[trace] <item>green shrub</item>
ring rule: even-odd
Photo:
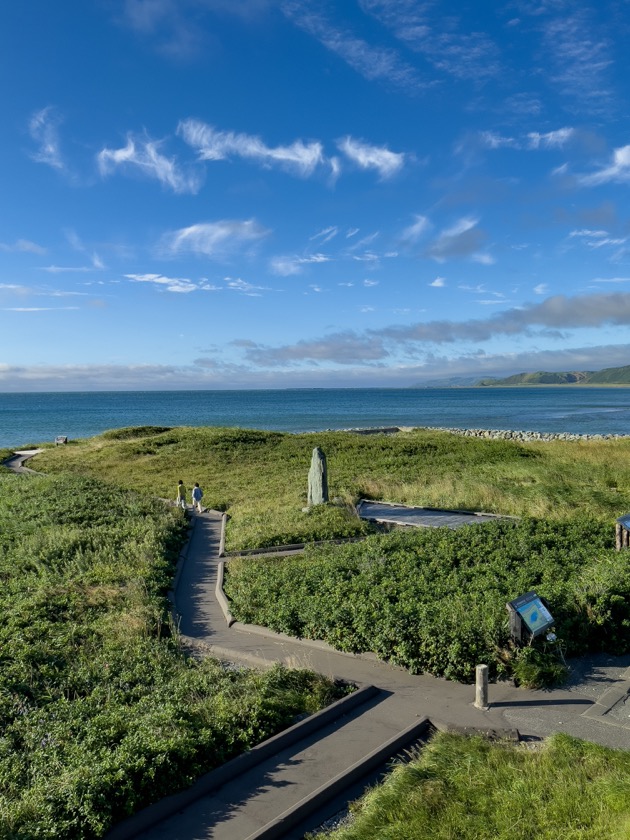
[[[563,523],[529,520],[518,522],[505,520],[473,525],[453,531],[446,528],[396,532],[345,545],[313,548],[300,557],[232,560],[227,565],[226,590],[232,601],[232,613],[241,620],[264,625],[275,630],[308,638],[323,638],[343,651],[369,651],[411,670],[472,682],[476,664],[487,661],[494,677],[512,673],[514,668],[505,603],[532,589],[549,601],[556,623],[556,631],[570,656],[599,649],[618,654],[630,652],[630,552],[614,552],[611,527],[581,519]],[[563,673],[548,663],[546,681]],[[519,668],[533,664],[524,657]]]

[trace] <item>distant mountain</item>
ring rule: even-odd
[[[477,381],[476,385],[485,387],[498,386],[556,385],[574,384],[585,385],[630,385],[630,365],[621,367],[610,368],[598,371],[546,372],[542,371],[529,373],[520,373],[504,378],[485,378]]]

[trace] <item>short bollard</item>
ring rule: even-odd
[[[486,710],[489,708],[488,703],[488,666],[484,664],[476,665],[476,689],[474,706],[479,709]]]

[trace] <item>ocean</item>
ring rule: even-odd
[[[290,432],[389,426],[412,426],[499,429],[587,434],[630,434],[630,388],[550,387],[541,388],[343,389],[234,390],[41,393],[0,393],[0,446],[18,448],[25,445],[53,441],[59,434],[74,439],[97,435],[108,429],[141,425],[180,426],[233,426]]]

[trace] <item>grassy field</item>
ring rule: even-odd
[[[212,659],[199,664],[182,654],[170,620],[166,596],[187,526],[183,513],[149,497],[89,477],[16,475],[0,472],[0,809],[0,838],[94,838],[103,836],[114,823],[147,804],[188,785],[200,775],[292,723],[299,713],[314,711],[339,696],[341,690],[323,678],[308,672],[277,669],[264,673],[228,670]]]
[[[361,497],[436,507],[468,509],[562,521],[581,514],[608,523],[630,510],[630,440],[528,443],[466,438],[444,432],[416,430],[389,436],[333,432],[297,435],[241,429],[199,428],[153,429],[149,428],[120,430],[48,450],[32,462],[34,467],[48,473],[66,471],[95,476],[151,496],[174,498],[177,479],[183,479],[188,488],[197,480],[205,491],[204,504],[229,513],[227,550],[234,550],[358,535],[367,531],[367,526],[354,517],[351,506]],[[336,503],[302,513],[307,497],[307,478],[313,447],[320,446],[327,455],[330,495]]]
[[[397,766],[381,786],[376,787],[354,806],[350,824],[329,833],[317,835],[317,840],[457,840],[625,840],[630,836],[630,754],[593,745],[562,735],[550,737],[538,752],[505,743],[491,743],[480,737],[438,734],[411,764]]]

